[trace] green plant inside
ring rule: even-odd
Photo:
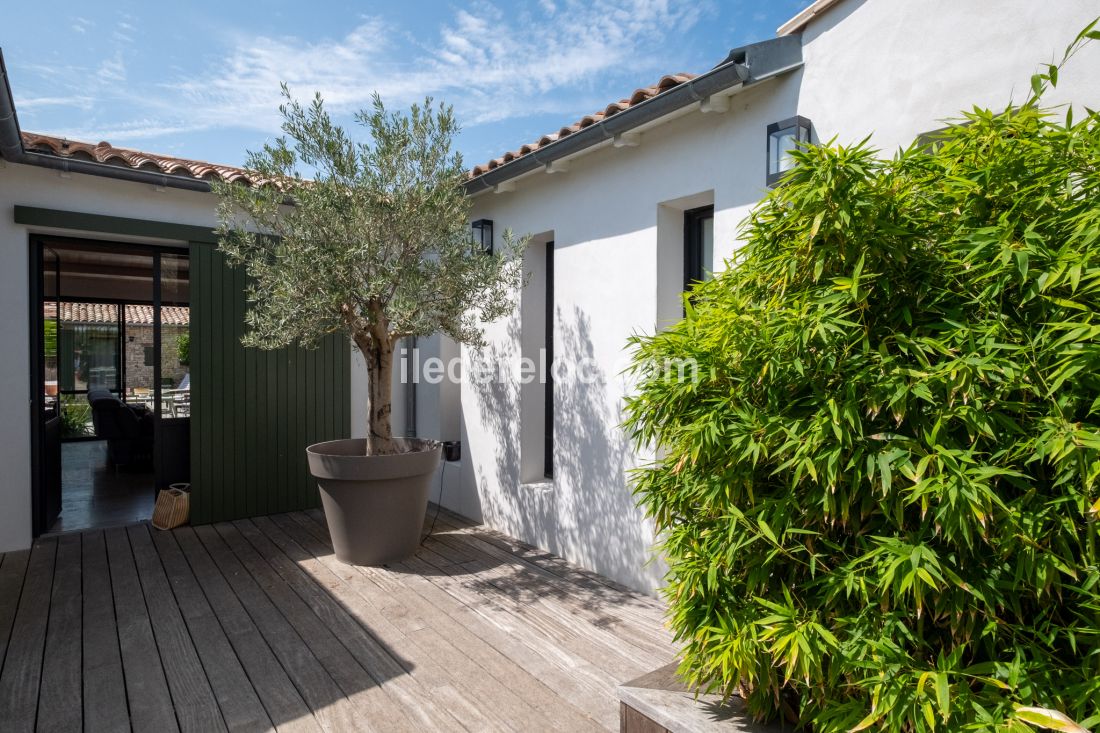
[[[91,427],[91,408],[84,394],[78,395],[62,395],[60,405],[60,413],[63,438],[85,437],[93,434]]]
[[[176,340],[178,360],[179,364],[183,366],[189,366],[190,360],[190,332],[183,332],[177,336]]]

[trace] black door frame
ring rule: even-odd
[[[154,361],[156,372],[160,370],[160,255],[165,252],[190,256],[190,245],[149,244],[31,233],[28,240],[30,270],[29,274],[30,366],[30,388],[31,484],[31,525],[32,537],[37,537],[49,530],[45,525],[45,497],[43,492],[41,470],[45,407],[44,336],[43,292],[42,287],[43,250],[51,243],[56,246],[70,244],[117,252],[138,252],[152,255],[154,259]],[[159,408],[161,391],[158,379],[154,379],[154,405]],[[159,409],[154,409],[155,426],[159,428]],[[96,299],[80,299],[84,302],[91,302]]]

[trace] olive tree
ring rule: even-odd
[[[388,113],[376,94],[371,109],[358,112],[354,119],[368,131],[368,142],[356,142],[329,114],[319,93],[308,106],[295,101],[283,84],[282,135],[247,157],[246,167],[253,175],[252,185],[217,183],[220,248],[231,265],[245,267],[249,277],[246,346],[272,349],[293,344],[310,347],[330,333],[345,332],[365,358],[369,375],[367,453],[396,452],[391,429],[391,380],[396,346],[402,338],[442,333],[462,343],[481,345],[482,324],[506,315],[514,306],[514,292],[521,283],[521,251],[524,243],[507,235],[495,254],[487,254],[471,244],[468,216],[470,205],[463,188],[467,173],[453,145],[458,126],[451,107],[427,100],[404,113]]]

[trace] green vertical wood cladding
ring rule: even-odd
[[[223,256],[211,244],[191,244],[191,390],[192,394],[191,443],[192,478],[191,521],[197,524],[311,508],[320,505],[317,490],[309,476],[304,451],[308,444],[350,435],[350,344],[339,335],[330,336],[316,349],[287,348],[274,351],[246,349],[240,343],[244,328],[246,274],[228,267]]]

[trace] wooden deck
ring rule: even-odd
[[[378,730],[576,731],[618,728],[617,685],[670,661],[675,654],[662,622],[662,604],[511,539],[444,513],[432,536],[413,559],[389,568],[356,568],[339,563],[332,554],[321,514],[313,511],[161,532],[144,525],[39,539],[32,549],[0,555],[0,726],[5,731],[51,731]]]

